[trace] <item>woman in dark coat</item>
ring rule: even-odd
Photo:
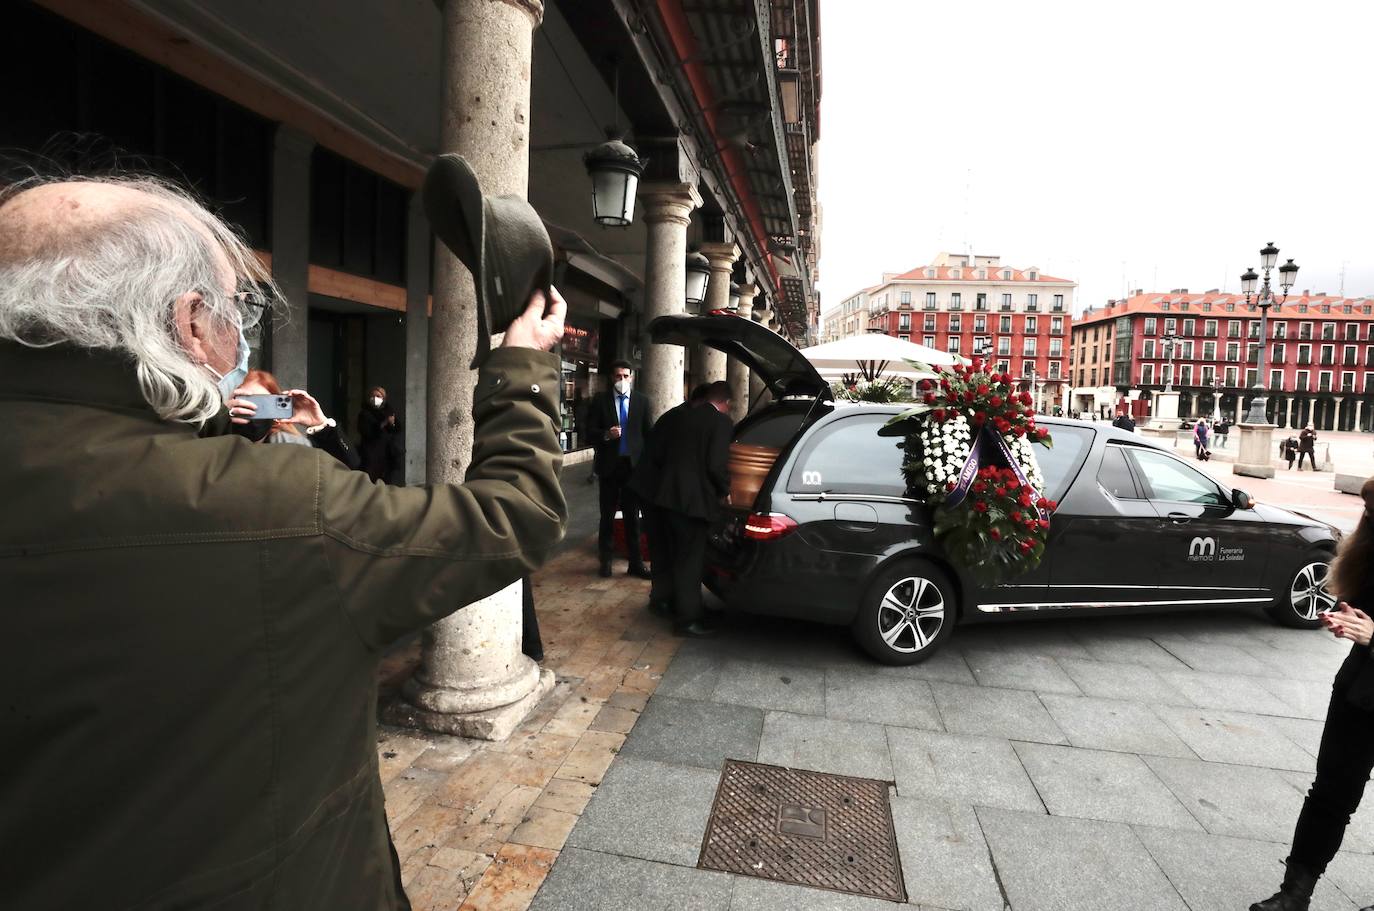
[[[1365,610],[1374,610],[1374,477],[1365,482],[1360,493],[1366,506],[1355,532],[1343,542],[1328,579],[1328,590],[1342,599],[1338,610],[1320,615],[1324,626],[1337,637],[1353,641],[1351,651],[1336,675],[1318,755],[1316,776],[1299,816],[1281,890],[1271,898],[1251,905],[1251,911],[1307,911],[1315,885],[1339,849],[1351,817],[1357,809],[1374,765],[1374,654],[1370,654],[1374,622]]]
[[[395,413],[386,399],[386,390],[379,386],[371,389],[358,416],[360,467],[375,481],[379,480],[393,484],[398,482],[396,475],[400,466],[400,431]]]

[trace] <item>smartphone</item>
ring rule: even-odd
[[[235,397],[244,402],[250,402],[257,408],[250,419],[257,420],[278,420],[290,418],[293,413],[292,396],[284,394],[263,394],[261,395],[241,395]]]

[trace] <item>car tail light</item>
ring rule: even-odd
[[[744,524],[744,538],[760,541],[769,541],[779,539],[797,528],[797,523],[786,515],[775,513],[762,514],[754,513],[749,515]]]

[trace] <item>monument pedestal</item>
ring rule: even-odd
[[[1138,429],[1141,435],[1155,440],[1169,449],[1173,448],[1179,426],[1178,410],[1179,402],[1179,393],[1171,391],[1154,393],[1152,400],[1152,413],[1149,421]]]
[[[1250,477],[1269,479],[1274,477],[1272,446],[1272,436],[1274,425],[1241,423],[1239,450],[1233,469],[1234,474]]]

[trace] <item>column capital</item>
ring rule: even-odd
[[[541,26],[545,8],[545,0],[500,0],[503,2],[524,12],[531,17],[533,29]],[[436,5],[441,8],[448,3],[458,2],[455,0],[436,0]]]
[[[708,242],[698,245],[698,251],[708,259],[711,271],[715,273],[730,272],[739,256],[739,247],[732,242]]]
[[[648,223],[676,223],[685,227],[690,223],[691,213],[702,205],[703,200],[695,184],[689,183],[653,181],[639,184],[637,196],[644,208],[644,220]]]

